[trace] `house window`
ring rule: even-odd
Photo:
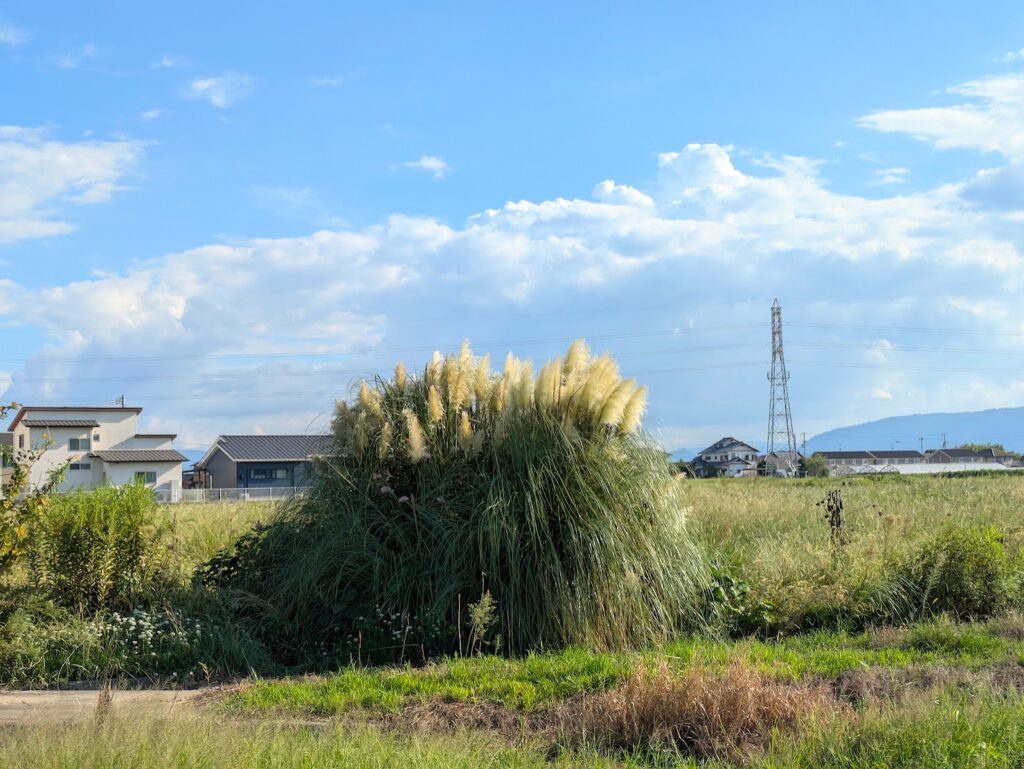
[[[93,443],[97,445],[100,441],[100,434],[98,433],[94,433],[93,436]]]
[[[154,471],[141,471],[135,473],[135,481],[144,483],[146,485],[156,485],[157,473]]]
[[[18,443],[19,449],[24,449],[24,445],[25,441],[24,439],[24,435],[23,434],[18,436]]]
[[[90,447],[90,443],[88,438],[73,438],[69,440],[69,451],[88,451]]]
[[[269,469],[249,469],[249,481],[268,481],[289,480],[291,477],[291,470],[286,468]]]
[[[73,471],[80,470],[91,470],[91,463],[70,463],[69,469]]]

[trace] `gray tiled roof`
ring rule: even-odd
[[[219,448],[232,459],[236,461],[303,461],[314,455],[329,454],[333,449],[333,436],[329,435],[225,435],[218,438],[215,446]]]
[[[105,450],[92,452],[90,456],[98,458],[105,462],[112,463],[135,463],[184,462],[188,459],[176,450]]]
[[[982,455],[972,449],[954,448],[943,448],[945,449],[929,450],[928,454],[941,453],[952,458],[972,458],[980,456]]]
[[[698,453],[703,454],[712,453],[718,451],[726,451],[736,449],[747,450],[756,452],[755,448],[747,444],[732,437],[725,437]]]
[[[916,450],[871,450],[870,453],[880,459],[905,458],[912,458],[923,459],[924,455],[920,452]]]
[[[829,459],[873,459],[874,455],[870,452],[866,451],[818,451],[817,454]]]
[[[28,427],[78,428],[98,427],[99,423],[94,420],[56,419],[23,419],[21,423]]]

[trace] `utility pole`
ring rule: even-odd
[[[781,308],[776,298],[771,309],[772,347],[772,363],[768,377],[770,384],[770,395],[767,454],[770,458],[773,454],[790,465],[784,469],[788,472],[795,471],[796,457],[796,442],[792,421],[788,389],[789,376],[785,365],[783,345]]]
[[[802,432],[802,454],[806,459],[807,455],[807,447],[806,432]]]
[[[923,450],[923,437],[920,437],[919,440],[920,446],[920,450],[922,454],[924,453]]]
[[[946,433],[943,433],[942,436],[943,439],[942,444],[942,448],[945,449],[947,448],[947,438]]]

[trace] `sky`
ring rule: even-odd
[[[772,3],[308,3],[64,3],[7,1],[0,9],[0,400],[36,405],[106,404],[121,396],[142,408],[144,429],[177,432],[181,449],[203,450],[219,433],[307,433],[327,429],[335,399],[347,397],[361,377],[388,373],[400,359],[413,368],[469,339],[479,353],[552,359],[580,335],[651,389],[646,429],[667,448],[698,449],[727,434],[762,445],[767,431],[770,303],[781,303],[796,436],[892,415],[1024,406],[1024,6],[1016,2]]]

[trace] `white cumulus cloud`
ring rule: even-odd
[[[860,125],[879,131],[904,133],[932,143],[939,148],[967,148],[999,153],[1007,157],[1018,158],[1024,156],[1024,72],[994,76],[965,83],[948,89],[949,94],[966,98],[961,103],[949,106],[877,111],[859,119]]]
[[[134,141],[82,142],[62,142],[46,138],[46,131],[42,129],[5,126],[0,128],[0,244],[31,238],[67,233],[75,227],[60,214],[68,205],[105,202],[123,187],[122,181],[134,168],[143,153],[143,144]]]

